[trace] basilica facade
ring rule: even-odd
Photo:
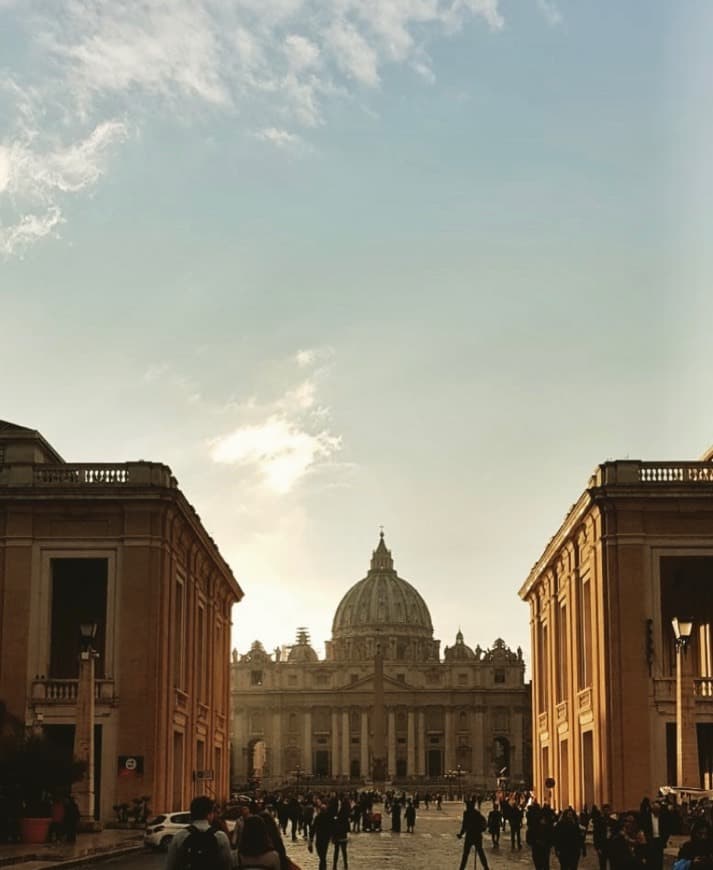
[[[493,789],[499,776],[513,784],[530,783],[530,687],[525,683],[522,650],[512,651],[498,638],[489,649],[468,646],[460,629],[453,645],[440,652],[427,605],[413,585],[398,576],[382,533],[366,576],[350,588],[337,606],[324,660],[319,658],[305,629],[299,629],[295,645],[268,653],[257,640],[243,656],[234,650],[231,671],[232,756],[231,779],[236,788],[255,775],[269,788],[301,780],[359,785],[373,780]]]

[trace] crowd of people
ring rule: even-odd
[[[586,807],[578,813],[571,807],[558,811],[529,792],[497,792],[487,796],[479,795],[464,796],[465,806],[457,836],[464,840],[460,870],[465,870],[472,851],[484,870],[490,870],[484,840],[488,836],[491,855],[507,848],[514,852],[529,849],[535,870],[549,870],[555,858],[561,870],[577,870],[581,857],[592,849],[602,870],[663,870],[664,851],[672,834],[690,830],[690,838],[681,846],[675,870],[713,870],[713,833],[708,809],[701,806],[683,816],[681,808],[662,800],[643,800],[638,810],[615,813],[609,805]],[[310,852],[317,853],[320,870],[326,870],[331,859],[332,870],[342,866],[347,870],[349,834],[381,829],[382,817],[390,820],[390,831],[401,834],[403,820],[407,833],[413,833],[419,807],[442,809],[443,795],[397,792],[354,791],[339,793],[266,793],[222,816],[209,798],[196,798],[191,806],[192,827],[178,834],[170,846],[166,870],[203,870],[200,860],[188,858],[193,850],[202,855],[205,847],[192,844],[208,833],[214,833],[219,842],[210,864],[211,870],[300,870],[287,854],[286,844],[303,837]],[[489,806],[486,813],[482,806],[486,799]]]

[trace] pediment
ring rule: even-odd
[[[373,693],[375,690],[375,681],[373,674],[342,687],[341,691],[369,692]],[[413,691],[416,687],[410,684],[398,681],[384,674],[383,681],[384,691]]]

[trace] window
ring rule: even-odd
[[[556,700],[558,703],[565,700],[568,696],[568,666],[567,631],[567,608],[566,604],[562,604],[558,609],[557,613],[558,617],[556,627],[557,654],[556,683]]]
[[[467,686],[468,684],[468,675],[464,673],[459,673],[458,676],[458,685],[461,686]]]
[[[396,676],[397,681],[403,684],[407,683],[406,682],[406,675],[403,673],[398,673]]]
[[[197,612],[197,651],[198,655],[197,672],[197,679],[196,694],[199,702],[204,704],[206,699],[206,673],[207,659],[206,642],[205,619],[205,607],[199,604]]]
[[[297,686],[297,676],[295,675],[288,675],[288,686],[293,687]]]
[[[79,626],[83,622],[97,622],[97,633],[92,646],[99,654],[95,665],[97,678],[104,677],[105,657],[105,631],[107,600],[108,562],[107,558],[51,558],[52,593],[50,669],[50,676],[62,679],[77,679],[80,638]]]
[[[587,579],[582,582],[580,590],[580,597],[577,618],[577,636],[579,667],[579,689],[585,689],[591,685],[592,653],[591,608],[591,582]]]
[[[175,584],[173,642],[174,646],[173,667],[173,684],[175,688],[183,689],[185,685],[185,657],[184,653],[185,647],[185,594],[183,581],[177,578]]]
[[[504,669],[495,669],[494,674],[494,684],[504,684],[506,681],[506,675]]]
[[[263,682],[263,674],[262,670],[251,670],[250,685],[253,686],[262,686]]]
[[[359,679],[359,675],[355,673],[351,673],[353,674],[350,674],[350,682],[351,684],[355,684]]]

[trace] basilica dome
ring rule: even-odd
[[[475,652],[469,646],[465,644],[463,635],[459,628],[456,638],[455,644],[451,648],[446,647],[444,651],[444,658],[446,662],[467,661],[473,661],[477,659]]]
[[[311,645],[309,635],[305,628],[298,628],[297,641],[295,645],[291,647],[288,656],[288,662],[293,663],[312,663],[318,661],[318,655]]]
[[[383,635],[385,639],[395,637],[433,640],[433,626],[427,605],[417,590],[409,583],[398,576],[394,568],[391,553],[386,547],[382,531],[377,549],[373,552],[370,569],[366,577],[358,582],[347,591],[336,609],[332,628],[333,642]]]

